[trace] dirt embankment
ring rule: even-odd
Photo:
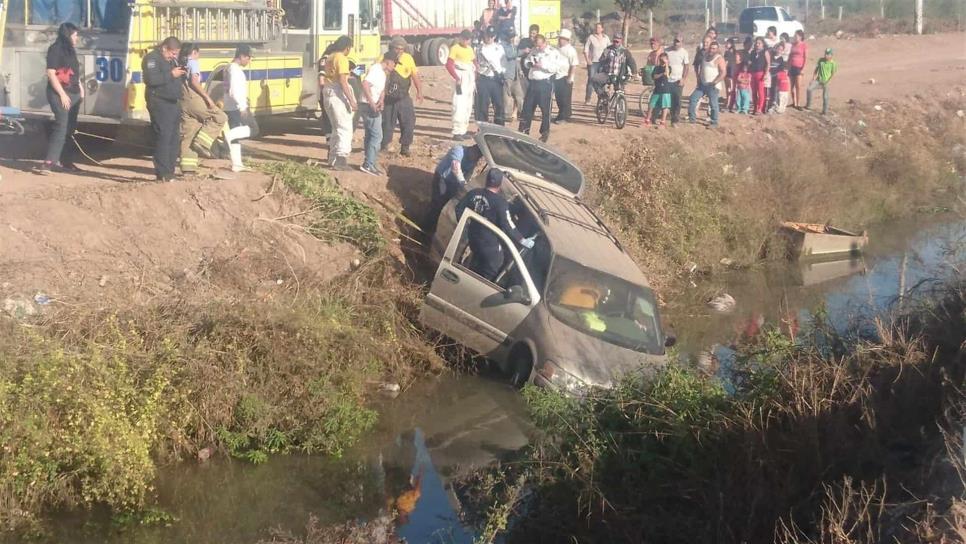
[[[284,262],[284,269],[306,266],[323,280],[346,270],[354,252],[349,247],[332,247],[272,220],[300,212],[305,205],[278,190],[263,198],[272,181],[261,174],[246,174],[234,180],[193,181],[163,186],[151,184],[151,165],[145,149],[119,142],[105,148],[103,141],[81,137],[85,150],[101,162],[98,166],[84,161],[85,175],[36,176],[28,172],[43,152],[43,145],[3,145],[0,156],[0,296],[50,294],[60,297],[93,298],[123,296],[143,301],[165,293],[201,273],[207,260],[231,258],[235,269],[245,274],[258,259]],[[641,86],[627,88],[632,117],[624,130],[597,124],[591,107],[582,105],[585,72],[578,71],[574,122],[552,127],[551,143],[589,171],[624,154],[627,141],[653,149],[659,161],[685,160],[677,152],[712,158],[726,167],[738,152],[748,157],[777,143],[790,152],[832,140],[848,148],[855,161],[865,161],[876,145],[914,142],[916,134],[929,129],[929,115],[957,116],[956,109],[949,110],[966,92],[966,53],[963,33],[922,36],[888,36],[871,39],[840,40],[824,38],[809,42],[813,61],[825,47],[834,47],[840,70],[833,84],[832,116],[822,117],[810,112],[791,111],[781,116],[753,117],[723,114],[719,130],[707,130],[703,123],[662,130],[640,128],[636,105]],[[448,145],[451,85],[441,68],[423,69],[425,100],[418,104],[414,157],[405,158],[392,151],[383,155],[389,179],[349,171],[336,175],[339,184],[385,213],[387,224],[404,235],[410,227],[393,217],[396,211],[418,220],[428,200],[431,170]],[[327,154],[315,121],[288,118],[264,123],[265,136],[248,147],[248,156],[319,161]],[[816,221],[832,220],[818,209],[797,219]],[[282,278],[251,275],[251,285],[262,285]],[[357,131],[353,162],[361,156],[361,131]],[[772,162],[763,150],[761,165]]]
[[[345,271],[358,251],[346,244],[329,245],[295,228],[287,227],[285,221],[298,221],[298,217],[280,220],[304,210],[304,202],[261,174],[229,182],[216,180],[164,185],[133,183],[106,183],[93,180],[76,180],[64,187],[43,178],[30,179],[30,184],[15,179],[0,186],[0,275],[3,297],[33,297],[37,292],[63,303],[108,301],[157,302],[189,285],[203,297],[207,270],[214,262],[232,271],[243,294],[247,291],[260,297],[270,297],[274,289],[298,276],[325,280]]]

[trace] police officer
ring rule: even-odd
[[[510,215],[508,202],[502,194],[501,189],[505,174],[502,170],[494,168],[488,171],[484,188],[470,190],[458,204],[456,210],[456,218],[460,219],[465,209],[471,209],[491,223],[497,226],[516,243],[525,248],[533,248],[534,238],[524,238],[516,228]],[[478,222],[472,222],[468,228],[469,243],[473,256],[473,270],[483,277],[491,281],[495,279],[504,262],[501,242],[498,236]]]
[[[186,68],[176,63],[182,45],[178,38],[172,36],[165,39],[159,46],[144,57],[142,64],[143,79],[146,87],[146,98],[152,126],[156,135],[156,142],[153,160],[155,168],[156,179],[163,182],[172,181],[175,176],[175,168],[179,157],[182,89],[186,72]]]

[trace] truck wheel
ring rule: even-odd
[[[435,64],[433,61],[435,53],[433,46],[435,42],[435,39],[430,38],[423,41],[420,47],[419,56],[419,61],[422,66],[431,66]]]
[[[519,346],[512,351],[509,357],[509,364],[510,384],[517,389],[521,388],[529,382],[533,367],[533,358],[529,349]]]
[[[450,38],[438,38],[433,40],[431,47],[431,51],[433,52],[432,65],[445,65],[449,56],[450,50]]]

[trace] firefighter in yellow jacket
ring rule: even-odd
[[[227,122],[227,115],[218,108],[202,87],[200,65],[198,61],[199,49],[197,45],[192,43],[185,43],[180,50],[179,62],[188,70],[182,98],[181,155],[180,164],[182,173],[191,173],[196,171],[199,166],[199,155],[204,158],[213,158],[222,154],[217,150],[216,142]]]

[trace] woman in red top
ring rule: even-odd
[[[789,67],[788,74],[790,79],[791,97],[792,106],[800,110],[799,99],[801,91],[800,87],[801,77],[802,73],[807,62],[807,45],[805,42],[805,36],[803,30],[797,30],[792,40],[792,45],[788,60]]]
[[[755,39],[753,49],[749,59],[749,71],[751,72],[752,84],[752,93],[753,103],[752,114],[765,113],[767,102],[767,97],[764,78],[768,74],[768,70],[771,60],[770,53],[766,47],[763,38],[759,37]]]
[[[39,174],[48,175],[55,169],[74,171],[80,170],[73,164],[73,155],[75,144],[73,137],[81,103],[84,98],[84,88],[79,82],[80,69],[75,47],[78,41],[78,27],[71,23],[67,22],[60,25],[55,42],[48,49],[46,59],[46,69],[47,81],[46,96],[54,117],[54,127],[49,140],[47,153],[44,163],[34,171]]]

